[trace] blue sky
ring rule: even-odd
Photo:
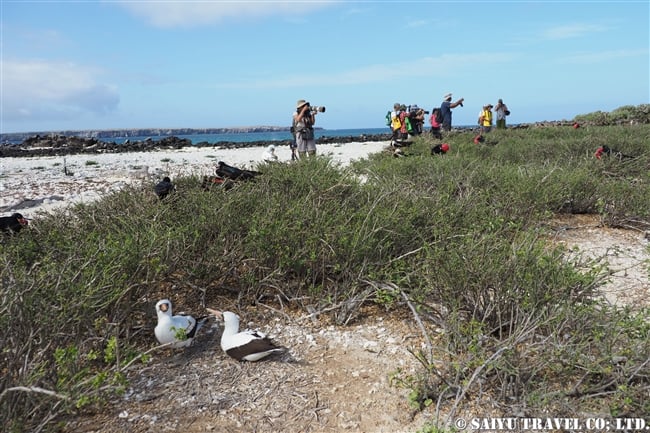
[[[454,125],[474,124],[482,105],[502,97],[511,110],[510,123],[570,119],[579,114],[650,102],[650,3],[646,1],[480,1],[346,2],[324,1],[60,1],[0,0],[1,42],[0,132],[14,132],[138,128],[197,128],[266,125],[288,126],[298,98],[328,107],[326,113],[318,114],[317,125],[329,129],[383,127],[385,114],[395,101],[430,108],[439,105],[445,92],[465,99],[465,105],[454,110]]]

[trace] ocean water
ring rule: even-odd
[[[236,142],[240,143],[261,141],[265,142],[270,141],[280,141],[291,140],[293,135],[288,131],[275,131],[271,132],[235,133],[209,134],[177,135],[174,136],[183,139],[189,139],[194,144],[201,142],[215,143],[220,142]],[[325,137],[358,137],[364,135],[368,135],[387,134],[391,132],[386,128],[335,129],[331,130],[323,129],[314,130],[316,138]],[[158,136],[136,137],[126,137],[106,139],[101,139],[104,141],[113,141],[121,145],[127,138],[131,141],[141,141],[149,138],[155,141],[165,137],[166,135]]]

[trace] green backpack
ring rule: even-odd
[[[408,116],[407,117],[406,115],[405,120],[406,129],[408,133],[412,133],[413,131],[413,129],[410,120]]]

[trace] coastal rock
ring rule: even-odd
[[[157,140],[151,138],[135,141],[127,140],[123,143],[101,141],[94,137],[86,138],[75,136],[44,136],[36,135],[26,139],[19,145],[0,145],[0,157],[27,157],[60,156],[79,154],[90,154],[140,152],[149,152],[162,150],[179,149],[187,147],[209,147],[221,149],[236,149],[252,147],[265,147],[271,144],[278,146],[287,146],[291,145],[291,140],[242,142],[224,141],[211,143],[206,141],[193,144],[191,140],[179,138],[175,136],[164,137]],[[356,136],[329,137],[325,136],[319,138],[315,141],[320,144],[387,141],[391,139],[389,134],[363,135]]]

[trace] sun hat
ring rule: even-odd
[[[299,108],[308,103],[306,102],[308,101],[303,100],[305,99],[301,99],[297,101],[296,109],[297,108]]]
[[[443,100],[448,100],[446,99],[452,98],[452,93],[447,93],[443,98]]]

